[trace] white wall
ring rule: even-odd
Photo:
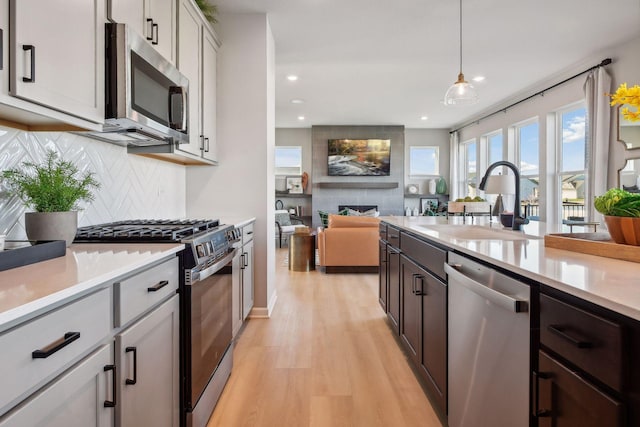
[[[450,144],[449,143],[449,133],[448,129],[405,129],[405,158],[404,162],[405,166],[405,187],[409,184],[418,184],[421,194],[428,194],[428,182],[432,177],[411,177],[409,174],[409,158],[411,146],[435,146],[439,148],[439,176],[444,177],[447,183],[447,187],[449,187],[450,166],[449,161]]]
[[[218,61],[218,101],[217,131],[219,166],[187,169],[187,217],[256,217],[254,237],[255,243],[254,256],[255,304],[252,316],[266,315],[276,301],[275,280],[274,215],[275,191],[273,173],[273,162],[275,139],[274,43],[266,14],[232,14],[220,16],[219,34],[222,41]]]
[[[79,216],[79,225],[83,226],[128,219],[151,218],[185,218],[185,170],[184,166],[127,154],[127,148],[87,138],[76,134],[60,132],[29,132],[0,126],[0,171],[18,166],[24,161],[42,162],[47,149],[52,149],[60,154],[63,159],[71,161],[82,171],[92,171],[102,186],[95,193],[95,200],[82,206]],[[20,200],[3,191],[0,195],[0,234],[8,234],[9,239],[21,240],[26,238],[24,227],[24,206]]]

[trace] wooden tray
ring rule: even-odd
[[[544,236],[545,246],[553,248],[566,250],[599,256],[617,259],[634,262],[640,262],[640,246],[634,246],[614,243],[608,233],[561,233],[559,234],[548,234]]]

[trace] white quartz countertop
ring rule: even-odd
[[[255,222],[256,218],[254,217],[233,217],[229,216],[231,217],[221,217],[220,219],[220,223],[223,224],[229,224],[233,225],[238,228],[244,227],[245,226],[253,222]]]
[[[543,236],[549,233],[569,232],[560,225],[551,225],[535,221],[525,225],[523,233],[505,229],[498,223],[489,224],[486,218],[476,217],[473,224],[468,216],[464,225],[461,217],[399,217],[389,216],[380,218],[386,222],[431,240],[531,279],[640,321],[640,264],[631,262],[545,247]],[[455,224],[464,226],[475,225],[482,227],[477,238],[463,236],[455,233],[445,224]],[[485,238],[492,230],[497,228],[496,239]]]
[[[118,277],[177,253],[184,248],[183,244],[170,243],[172,244],[75,244],[68,247],[65,256],[0,272],[0,332],[9,328],[16,324],[34,316],[45,310],[64,303]]]

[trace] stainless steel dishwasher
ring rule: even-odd
[[[445,269],[448,276],[448,375],[449,398],[448,427],[508,426],[516,427],[529,425],[529,390],[530,326],[529,312],[530,290],[528,285],[477,262],[450,251]]]

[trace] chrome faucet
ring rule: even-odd
[[[520,175],[517,167],[513,163],[506,161],[498,161],[489,166],[479,185],[479,189],[485,191],[487,180],[493,169],[500,166],[504,166],[512,170],[515,176],[515,200],[513,213],[512,230],[517,231],[522,231],[522,225],[529,223],[529,219],[524,217],[521,215],[520,194]]]

